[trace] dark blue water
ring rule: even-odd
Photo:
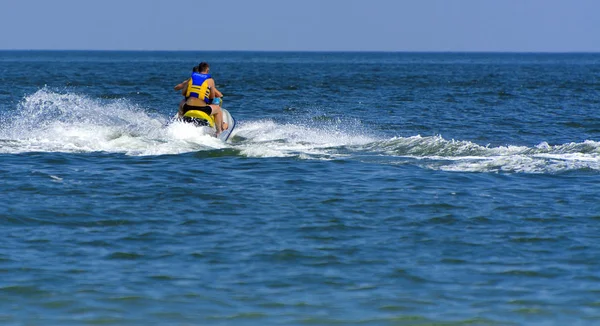
[[[136,325],[304,325],[594,325],[600,322],[600,54],[493,54],[162,52],[0,52],[0,323],[8,325],[70,325],[93,324]],[[239,122],[229,142],[221,142],[188,125],[171,121],[181,96],[171,88],[185,79],[198,61],[208,61],[227,108]]]

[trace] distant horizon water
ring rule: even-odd
[[[122,50],[116,49],[23,49],[18,48],[14,49],[0,49],[0,52],[88,52],[143,52],[172,53],[182,52],[185,53],[189,52],[202,53],[202,52],[211,53],[217,52],[222,53],[235,53],[239,52],[244,53],[343,53],[362,53],[366,54],[373,53],[380,53],[433,54],[600,54],[600,51],[517,51],[488,51],[478,50],[456,51],[445,51],[441,50],[435,51],[400,50],[396,51],[376,50],[160,50],[130,49]]]

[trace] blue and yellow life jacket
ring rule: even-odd
[[[203,99],[205,103],[210,104],[212,100],[209,98],[210,94],[210,88],[208,85],[208,80],[212,78],[210,74],[204,74],[193,72],[188,82],[188,85],[186,93],[186,98],[191,97],[200,98],[198,99]]]

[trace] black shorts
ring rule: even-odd
[[[183,105],[182,110],[184,115],[187,111],[194,110],[196,110],[201,111],[209,115],[213,114],[212,113],[212,108],[209,106],[200,107],[198,106],[193,106],[186,104]]]

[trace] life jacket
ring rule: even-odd
[[[210,104],[211,100],[209,97],[210,95],[210,88],[208,85],[208,80],[212,78],[210,74],[204,74],[193,72],[188,82],[188,85],[186,93],[186,98],[191,97],[202,99],[205,103]]]

